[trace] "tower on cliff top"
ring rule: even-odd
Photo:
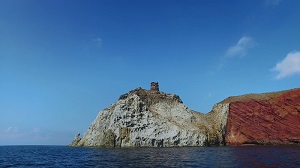
[[[151,82],[150,92],[151,91],[159,91],[159,87],[158,82]]]

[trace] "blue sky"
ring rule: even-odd
[[[209,112],[214,104],[229,96],[240,95],[248,93],[259,93],[283,90],[299,87],[300,79],[300,1],[296,0],[206,0],[165,0],[161,1],[133,0],[124,1],[108,0],[93,0],[89,1],[69,0],[58,1],[54,0],[0,0],[0,145],[33,144],[66,145],[74,138],[75,134],[85,132],[100,110],[104,109],[117,100],[120,95],[138,87],[148,89],[151,81],[158,81],[162,92],[178,94],[186,105],[192,109],[205,113]]]

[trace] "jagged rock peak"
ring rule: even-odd
[[[92,123],[82,138],[78,137],[69,145],[74,146],[89,146],[112,147],[161,147],[184,146],[203,146],[213,141],[212,138],[208,138],[209,134],[211,129],[205,127],[202,123],[206,121],[200,117],[201,115],[194,112],[184,105],[179,97],[174,94],[168,94],[155,90],[147,90],[140,88],[138,88],[120,96],[119,100],[111,105],[107,108],[99,112],[96,118]]]
[[[140,87],[137,88],[126,93],[120,96],[118,100],[124,100],[129,97],[133,95],[137,95],[140,99],[148,105],[152,105],[161,102],[178,103],[183,103],[179,96],[175,94],[167,94],[163,92],[158,91],[148,90],[143,89]]]
[[[249,144],[300,144],[300,129],[299,125],[300,117],[300,88],[284,91],[259,94],[248,94],[240,96],[232,96],[214,105],[210,113],[204,114],[193,111],[183,104],[179,96],[172,94],[167,94],[159,91],[158,82],[152,82],[149,91],[139,87],[120,96],[119,100],[100,112],[90,126],[82,138],[79,133],[69,146],[88,146],[111,147],[160,147],[195,146],[212,146],[227,145],[231,146]]]

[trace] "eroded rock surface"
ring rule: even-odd
[[[123,147],[162,147],[185,146],[212,146],[227,145],[232,146],[250,144],[300,144],[300,89],[296,89],[285,91],[261,94],[252,94],[230,97],[214,105],[211,112],[204,114],[194,111],[185,106],[179,96],[172,94],[167,94],[159,91],[158,83],[156,83],[154,90],[152,85],[150,90],[146,90],[138,88],[120,96],[118,101],[99,113],[83,137],[77,136],[70,145],[75,146]]]
[[[230,107],[226,129],[226,136],[225,138],[227,145],[233,146],[237,145],[254,144],[300,144],[300,89],[294,89],[292,90],[263,94],[255,94],[229,98],[224,101],[230,103],[229,109]]]
[[[70,146],[92,146],[115,147],[161,147],[184,146],[203,146],[225,144],[223,143],[225,132],[221,129],[225,128],[226,121],[224,115],[227,115],[228,111],[228,105],[216,105],[213,112],[209,115],[205,115],[191,110],[183,104],[179,96],[172,94],[166,94],[162,92],[145,90],[141,88],[138,88],[128,93],[120,96],[119,100],[107,108],[100,112],[83,137],[79,141],[75,141]],[[212,122],[211,116],[217,118]]]

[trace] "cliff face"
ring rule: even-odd
[[[231,146],[251,144],[300,144],[300,89],[296,89],[285,91],[262,94],[252,94],[230,97],[217,104],[213,107],[211,112],[204,114],[191,110],[183,104],[180,98],[176,95],[159,92],[157,83],[157,89],[151,91],[138,88],[123,95],[121,95],[118,101],[100,112],[83,137],[77,135],[70,145],[75,146],[125,147],[161,147],[184,146],[212,146],[227,145]]]
[[[191,110],[183,104],[181,100],[177,95],[167,94],[157,91],[150,91],[139,88],[120,96],[118,101],[102,111],[98,115],[87,131],[85,135],[81,138],[76,137],[70,146],[92,146],[115,147],[161,147],[184,146],[202,146],[223,144],[225,132],[222,130],[226,124],[223,123],[226,116],[228,107],[226,106],[224,111],[222,105],[216,107],[215,113],[221,110],[221,114],[204,115]],[[210,124],[211,116],[215,116],[219,119]]]
[[[296,89],[292,90],[265,94],[255,94],[229,98],[226,101],[230,103],[226,129],[226,134],[225,138],[227,145],[231,146],[249,144],[296,144],[300,143],[300,89]]]

